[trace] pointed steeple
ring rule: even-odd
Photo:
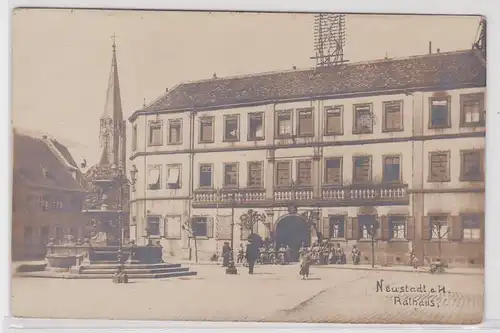
[[[113,35],[111,70],[110,70],[104,110],[100,120],[100,139],[102,151],[101,154],[100,164],[114,164],[125,168],[126,150],[125,145],[126,141],[125,122],[123,118],[118,71],[115,40],[116,36]]]
[[[118,70],[116,52],[116,45],[113,39],[112,50],[112,60],[110,72],[108,82],[105,104],[105,108],[103,114],[101,118],[110,118],[116,121],[118,121],[123,119],[121,103],[121,98],[120,91]]]

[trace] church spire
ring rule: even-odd
[[[101,118],[111,118],[115,120],[122,120],[123,118],[121,104],[121,99],[119,81],[117,61],[116,52],[116,45],[115,40],[117,36],[113,35],[112,54],[112,59],[111,68],[109,76],[108,83],[104,112]]]
[[[100,164],[106,163],[120,165],[125,169],[125,161],[126,155],[125,144],[126,140],[125,125],[123,118],[118,71],[116,51],[116,36],[113,34],[111,70],[110,70],[106,95],[104,110],[100,120],[101,159]]]

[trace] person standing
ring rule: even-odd
[[[248,264],[249,270],[249,274],[253,274],[253,273],[255,262],[259,256],[259,249],[257,245],[252,239],[253,238],[248,238],[248,243],[246,249],[246,259]]]
[[[227,267],[229,266],[230,256],[232,250],[229,244],[229,242],[224,242],[223,248],[222,249],[223,263],[223,267]]]

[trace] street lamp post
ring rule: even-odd
[[[123,249],[122,245],[123,241],[123,193],[124,178],[122,165],[117,168],[113,164],[112,170],[116,172],[113,176],[115,176],[115,180],[118,185],[118,191],[117,214],[118,240],[117,263],[117,270],[113,276],[112,279],[114,283],[128,283],[128,276],[124,269],[123,254]]]
[[[226,274],[237,274],[237,270],[235,266],[234,259],[234,227],[235,223],[234,222],[235,213],[236,193],[232,191],[231,202],[231,222],[230,226],[231,228],[230,237],[231,237],[230,242],[231,249],[229,261],[229,264],[226,270]]]

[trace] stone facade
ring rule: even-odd
[[[290,205],[296,206],[299,214],[311,210],[320,211],[315,228],[333,242],[342,244],[348,251],[355,243],[361,248],[363,259],[369,260],[371,243],[367,230],[368,221],[376,221],[378,228],[374,236],[378,261],[385,263],[407,263],[412,247],[421,259],[431,260],[440,255],[450,261],[468,264],[481,264],[484,260],[484,208],[485,82],[473,76],[468,82],[457,82],[469,72],[482,73],[484,64],[476,53],[467,50],[475,60],[445,69],[443,64],[430,74],[425,71],[432,61],[447,63],[455,54],[429,55],[387,65],[351,64],[365,68],[366,77],[371,79],[377,75],[387,81],[384,89],[365,87],[318,97],[313,94],[290,98],[280,92],[274,99],[251,96],[248,101],[236,103],[238,94],[235,87],[253,76],[262,81],[266,74],[232,79],[214,79],[215,83],[203,81],[178,86],[147,108],[138,111],[129,119],[132,124],[132,166],[135,184],[131,199],[131,238],[144,245],[149,239],[160,240],[167,256],[187,258],[194,250],[193,239],[182,227],[188,221],[196,221],[198,257],[207,258],[221,250],[223,242],[230,239],[231,220],[233,216],[235,249],[249,234],[239,226],[240,217],[251,208],[267,215],[265,221],[253,229],[263,237],[273,236],[278,221],[286,221]],[[192,104],[183,108],[175,105],[183,89],[191,96]],[[405,86],[389,76],[397,74],[397,79],[414,76],[423,80]],[[212,99],[202,103],[204,84],[210,85]],[[308,81],[298,72],[296,86]],[[277,88],[283,78],[277,74],[274,84]],[[249,80],[245,85],[250,91],[254,85]],[[311,81],[311,92],[318,87]],[[388,73],[385,78],[380,67]],[[312,232],[312,242],[317,234]]]

